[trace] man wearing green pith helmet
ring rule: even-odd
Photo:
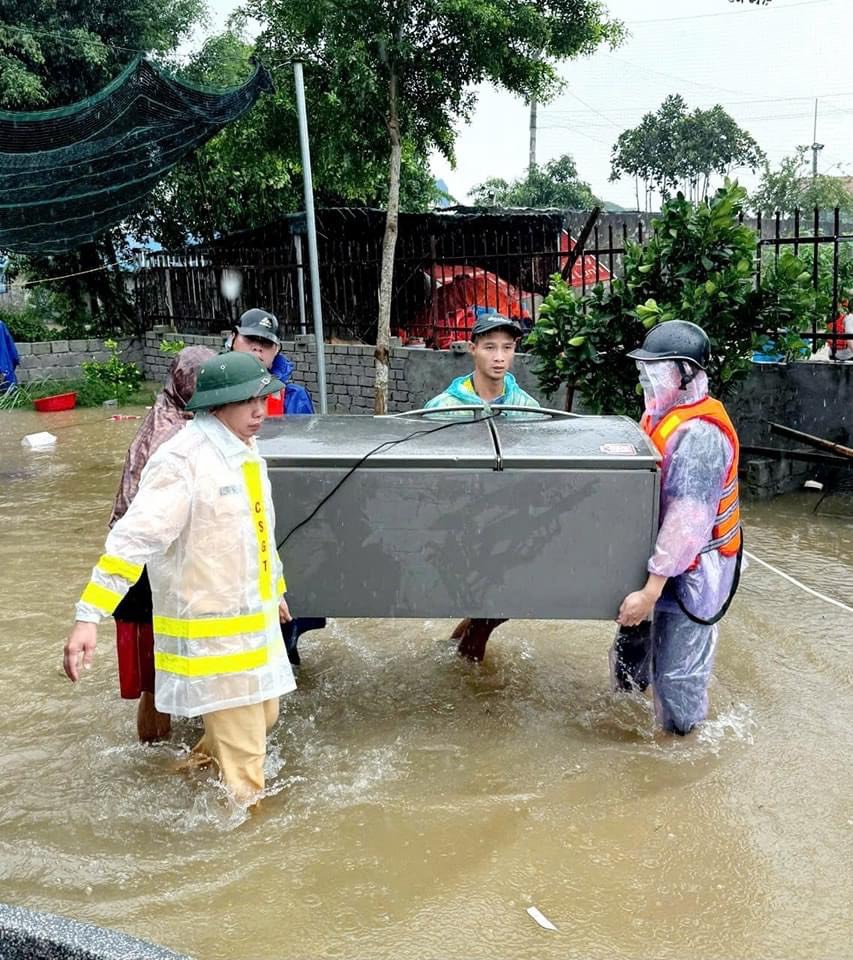
[[[283,387],[251,354],[231,353],[212,357],[199,370],[196,389],[186,408],[197,413],[189,425],[155,452],[143,472],[139,489],[126,514],[112,527],[103,552],[77,605],[76,622],[65,645],[64,670],[73,682],[91,665],[96,643],[96,625],[113,611],[147,565],[152,592],[155,647],[155,702],[159,711],[185,717],[203,716],[205,733],[193,751],[193,766],[215,761],[227,787],[239,802],[252,802],[263,791],[266,736],[278,717],[278,697],[295,689],[293,674],[281,641],[279,622],[289,620],[282,567],[273,540],[275,517],[265,463],[256,450],[255,437],[265,417],[265,397]]]

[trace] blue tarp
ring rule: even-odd
[[[4,391],[16,384],[15,368],[19,365],[19,355],[14,341],[4,322],[0,321],[0,392]]]
[[[310,396],[305,388],[298,384],[290,382],[294,366],[291,360],[280,352],[276,357],[270,369],[271,374],[286,384],[285,397],[285,415],[302,414],[313,414],[315,410]]]

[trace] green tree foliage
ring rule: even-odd
[[[783,254],[761,291],[754,288],[755,232],[738,222],[747,196],[744,188],[728,183],[711,198],[693,205],[680,194],[665,203],[646,247],[630,242],[624,258],[624,275],[609,287],[598,285],[587,295],[579,298],[557,274],[526,344],[539,361],[537,375],[544,391],[551,396],[563,385],[578,389],[593,412],[639,415],[642,407],[634,362],[626,356],[655,324],[672,319],[688,319],[703,327],[711,339],[712,358],[708,371],[712,393],[723,398],[748,370],[752,351],[762,340],[753,333],[763,324],[777,332],[773,338],[790,359],[799,355],[803,345],[798,332],[811,322],[815,302],[808,273],[793,254]]]
[[[264,25],[261,42],[267,61],[298,58],[305,63],[306,83],[327,93],[330,116],[338,115],[333,129],[347,127],[367,157],[385,156],[388,171],[387,216],[380,283],[376,375],[376,411],[382,413],[386,408],[392,272],[396,239],[403,146],[408,140],[420,156],[435,148],[451,159],[456,124],[468,118],[475,104],[475,86],[487,81],[526,98],[546,99],[560,85],[554,63],[593,50],[601,43],[620,39],[621,27],[607,18],[603,4],[595,0],[405,0],[352,0],[346,4],[329,0],[247,0],[247,11]]]
[[[97,92],[112,80],[139,51],[164,55],[175,49],[204,15],[204,0],[88,0],[54,0],[48,3],[31,0],[5,0],[0,7],[0,108],[11,110],[32,110],[65,105]]]
[[[765,161],[761,181],[750,197],[750,208],[767,215],[772,215],[778,212],[783,216],[791,216],[796,209],[811,211],[814,207],[830,210],[837,206],[845,213],[853,212],[853,197],[841,179],[821,174],[813,177],[808,146],[799,146],[794,154],[783,158],[775,170]]]
[[[697,109],[689,114],[685,100],[679,95],[669,95],[656,112],[646,114],[637,127],[624,131],[613,146],[611,154],[611,182],[627,175],[643,183],[647,210],[652,190],[658,190],[664,199],[680,188],[690,199],[701,199],[707,195],[712,175],[728,176],[734,168],[743,167],[755,171],[764,158],[764,154],[749,133],[738,126],[732,117],[719,105],[706,110]]]
[[[220,131],[209,143],[179,164],[153,192],[151,201],[134,221],[136,231],[151,236],[169,249],[184,244],[189,236],[206,241],[230,232],[259,226],[304,207],[302,172],[292,66],[274,55],[263,57],[274,78],[275,92],[262,97],[244,117]],[[371,152],[356,133],[359,125],[343,122],[333,92],[312,81],[305,84],[316,204],[321,205],[383,205],[387,195],[387,159]],[[211,37],[180,71],[183,77],[198,83],[216,86],[236,86],[251,73],[255,48],[243,34],[237,18],[225,33]],[[405,210],[416,211],[428,209],[438,196],[426,159],[407,140],[402,150],[401,201]]]
[[[755,316],[756,335],[755,346],[762,353],[784,356],[788,359],[807,358],[812,352],[802,335],[811,324],[811,319],[820,315],[821,311],[827,309],[821,290],[813,287],[811,281],[812,274],[800,258],[787,249],[771,262],[762,277],[760,301]]]
[[[11,110],[38,110],[70,104],[100,91],[141,51],[164,56],[175,49],[204,15],[204,0],[85,0],[54,0],[50,3],[33,0],[4,0],[0,7],[0,108]],[[120,329],[134,320],[121,275],[101,269],[120,258],[121,232],[109,230],[97,243],[84,245],[75,253],[57,257],[32,257],[19,262],[20,273],[28,278],[68,277],[50,284],[51,292],[68,298],[68,310],[62,326],[78,325],[81,312],[93,319],[87,332]]]
[[[501,178],[490,178],[474,187],[469,194],[474,204],[488,206],[576,209],[587,210],[600,203],[587,183],[579,179],[576,164],[570,155],[566,154],[546,163],[543,167],[535,166],[523,177],[509,183]]]

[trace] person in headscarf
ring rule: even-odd
[[[141,742],[150,742],[168,737],[170,730],[170,715],[157,711],[154,701],[154,647],[151,592],[147,573],[144,569],[142,575],[130,590],[114,612],[119,669],[120,687],[122,698],[139,700],[137,711],[137,734]],[[152,454],[164,443],[179,432],[193,416],[186,411],[186,405],[195,390],[197,373],[202,364],[215,355],[215,351],[203,346],[188,346],[179,351],[169,369],[165,385],[139,429],[128,451],[109,523],[110,529],[126,513],[139,487],[141,475]]]
[[[725,612],[737,586],[742,548],[737,474],[739,447],[736,431],[722,403],[708,396],[707,365],[710,353],[709,338],[699,326],[686,321],[667,321],[651,329],[641,348],[627,354],[636,360],[646,408],[640,424],[662,455],[659,528],[644,587],[625,596],[616,619],[620,626],[611,653],[611,668],[615,689],[653,689],[657,720],[665,731],[684,736],[706,717],[708,708],[707,691],[718,641],[717,622]]]

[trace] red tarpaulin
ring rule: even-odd
[[[600,282],[605,282],[612,279],[611,274],[607,267],[592,255],[584,254],[573,264],[571,275],[571,286],[589,288]],[[566,231],[560,231],[560,253],[569,253],[575,249],[575,242]],[[564,269],[568,261],[568,257],[560,257],[560,271]]]
[[[455,340],[468,340],[471,329],[480,313],[491,310],[518,321],[525,329],[529,327],[534,313],[534,294],[514,286],[494,273],[481,267],[463,264],[434,264],[423,272],[432,289],[432,300],[400,333],[405,340],[420,338],[429,346],[445,349]],[[572,265],[571,286],[589,288],[600,282],[610,281],[611,274],[607,267],[592,255],[584,254]],[[560,254],[567,254],[575,248],[575,242],[566,231],[561,231],[559,241]],[[561,256],[559,266],[562,271],[568,261],[567,256]]]
[[[433,264],[425,273],[433,288],[432,302],[417,315],[405,332],[409,338],[419,337],[442,350],[455,340],[467,340],[478,313],[491,310],[520,322],[531,320],[533,294],[515,287],[493,273],[478,266]]]

